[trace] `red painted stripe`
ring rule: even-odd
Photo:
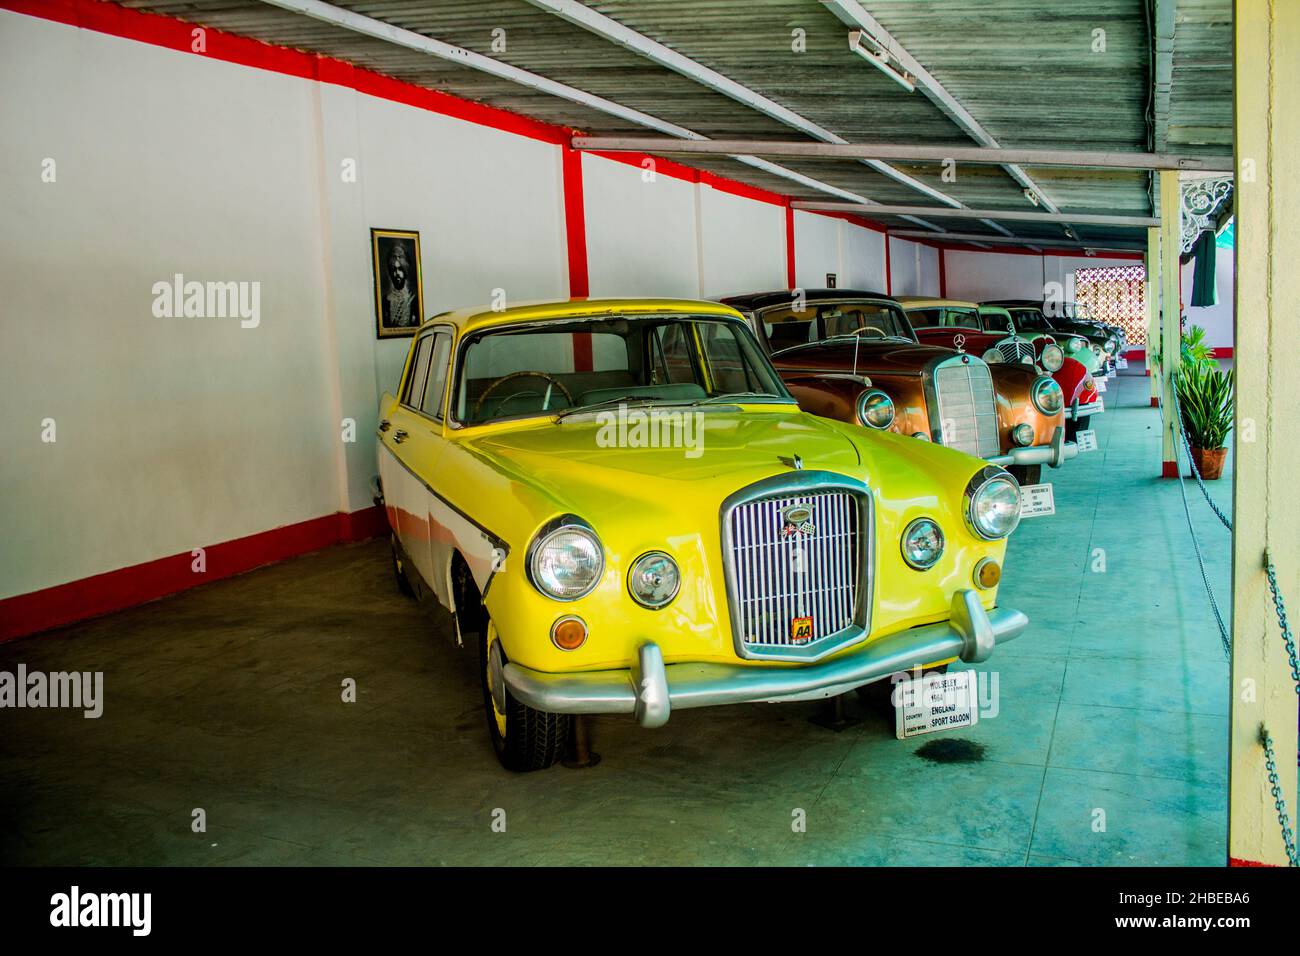
[[[1266,863],[1230,857],[1229,862],[1229,867],[1258,868],[1277,868],[1279,864]]]
[[[586,298],[589,294],[589,280],[585,223],[585,203],[582,164],[582,154],[565,145],[562,150],[562,177],[569,283],[569,297],[574,298]]]
[[[1123,356],[1131,361],[1145,361],[1146,356],[1146,352],[1145,348],[1130,348],[1123,353]],[[1212,353],[1215,358],[1232,358],[1234,355],[1234,347],[1228,346],[1226,347],[1213,347]]]
[[[890,236],[886,232],[885,237],[885,290],[887,295],[892,295],[892,272],[890,248],[891,242]]]
[[[1163,461],[1161,478],[1180,478],[1177,462],[1173,461]]]
[[[792,289],[796,288],[795,242],[794,211],[787,201],[785,208],[785,248],[786,256],[787,288]]]
[[[341,512],[204,547],[205,572],[192,571],[194,558],[189,551],[37,591],[0,600],[0,642],[120,610],[265,565],[342,542],[362,540],[386,533],[388,527],[385,513],[376,507],[349,514]]]
[[[0,0],[0,8],[23,14],[217,60],[348,87],[367,94],[551,143],[567,143],[573,134],[572,130],[404,82],[330,57],[276,46],[168,16],[129,9],[101,0]],[[204,49],[198,52],[195,31],[202,28]]]

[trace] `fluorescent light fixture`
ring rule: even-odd
[[[1032,205],[1037,206],[1039,205],[1039,198],[1037,193],[1031,188],[1024,188],[1024,194],[1025,198],[1030,201]]]
[[[889,65],[890,53],[863,30],[853,30],[848,33],[849,48],[896,82],[908,92],[915,92],[915,86],[905,74],[899,72]]]

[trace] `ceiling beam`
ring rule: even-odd
[[[810,200],[794,200],[791,205],[797,209],[862,213],[868,211],[876,215],[930,215],[942,220],[946,218],[1057,223],[1072,223],[1080,225],[1146,227],[1159,225],[1160,220],[1152,217],[1096,214],[1076,214],[1022,211],[959,209],[937,207],[875,204],[868,206],[861,206],[853,203]]]
[[[915,80],[915,85],[954,123],[982,147],[1000,148],[1000,144],[962,104],[856,0],[820,0],[845,25],[864,29],[883,46]],[[1030,190],[1050,212],[1058,212],[1057,208],[1039,185],[1035,182],[1015,163],[1006,163],[1002,167],[1022,188]]]
[[[1146,249],[1145,241],[1140,243],[1105,241],[1094,242],[1035,238],[1031,240],[983,234],[949,233],[938,235],[917,230],[891,230],[889,236],[900,238],[915,238],[933,242],[941,240],[966,244],[984,243],[1009,244],[1025,246],[1031,241],[1035,246],[1102,251],[1142,251]]]
[[[675,143],[705,140],[702,135],[645,113],[474,52],[392,24],[316,0],[262,0],[267,4],[347,29],[353,32],[448,61],[530,88],[680,139],[666,140]],[[754,156],[727,154],[737,161],[801,184],[809,188],[855,202],[870,204],[871,200]],[[908,217],[915,224],[938,231],[942,228],[923,219]]]
[[[1174,154],[1110,151],[1019,149],[893,144],[842,144],[747,140],[684,141],[653,137],[611,137],[575,136],[572,141],[573,148],[612,151],[703,153],[728,153],[743,152],[756,155],[791,158],[858,159],[869,157],[908,161],[942,163],[945,159],[976,164],[1000,165],[1014,163],[1030,166],[1138,170],[1191,170],[1211,172],[1232,172],[1232,156],[1193,157]]]
[[[1171,109],[1172,78],[1177,0],[1154,0],[1152,14],[1152,117],[1152,146],[1155,151],[1161,152],[1167,149]]]
[[[525,0],[530,4],[610,41],[803,133],[813,139],[829,144],[847,144],[842,137],[748,87],[632,29],[577,0]],[[886,176],[947,205],[962,206],[958,200],[874,157],[861,157],[860,161]]]

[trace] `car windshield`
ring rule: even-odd
[[[1046,332],[1056,331],[1040,310],[1032,308],[1010,310],[1017,328],[1027,331]]]
[[[764,334],[773,352],[802,345],[813,344],[830,339],[858,336],[864,341],[885,340],[913,342],[915,338],[906,316],[898,306],[888,302],[847,301],[834,303],[808,303],[801,310],[792,305],[765,310],[761,315]]]
[[[749,330],[740,320],[657,314],[641,316],[616,315],[577,319],[558,319],[484,330],[468,337],[461,351],[454,394],[454,417],[459,423],[473,425],[501,419],[554,414],[616,404],[692,404],[740,397],[749,402],[792,401]]]
[[[990,333],[1001,333],[1008,334],[1012,331],[1010,316],[1005,312],[1000,310],[990,311],[981,310],[980,315],[983,325],[984,331]]]

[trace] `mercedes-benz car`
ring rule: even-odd
[[[806,410],[820,415],[955,448],[1010,469],[1022,484],[1038,483],[1043,465],[1058,467],[1078,453],[1076,445],[1067,440],[1065,397],[1052,377],[1020,364],[986,362],[977,354],[920,342],[900,302],[879,292],[845,289],[812,289],[795,292],[784,290],[729,297],[721,300],[743,312],[789,388]]]
[[[413,339],[397,393],[382,398],[377,439],[379,494],[391,528],[393,567],[400,587],[435,600],[455,614],[455,641],[476,650],[488,736],[503,766],[520,772],[548,767],[564,752],[574,715],[629,715],[647,729],[663,725],[674,710],[747,702],[783,702],[833,697],[907,669],[986,659],[1028,626],[1025,614],[997,603],[1006,539],[1020,520],[1019,488],[1007,471],[953,449],[802,412],[739,312],[715,302],[636,299],[564,301],[443,313],[425,322]]]

